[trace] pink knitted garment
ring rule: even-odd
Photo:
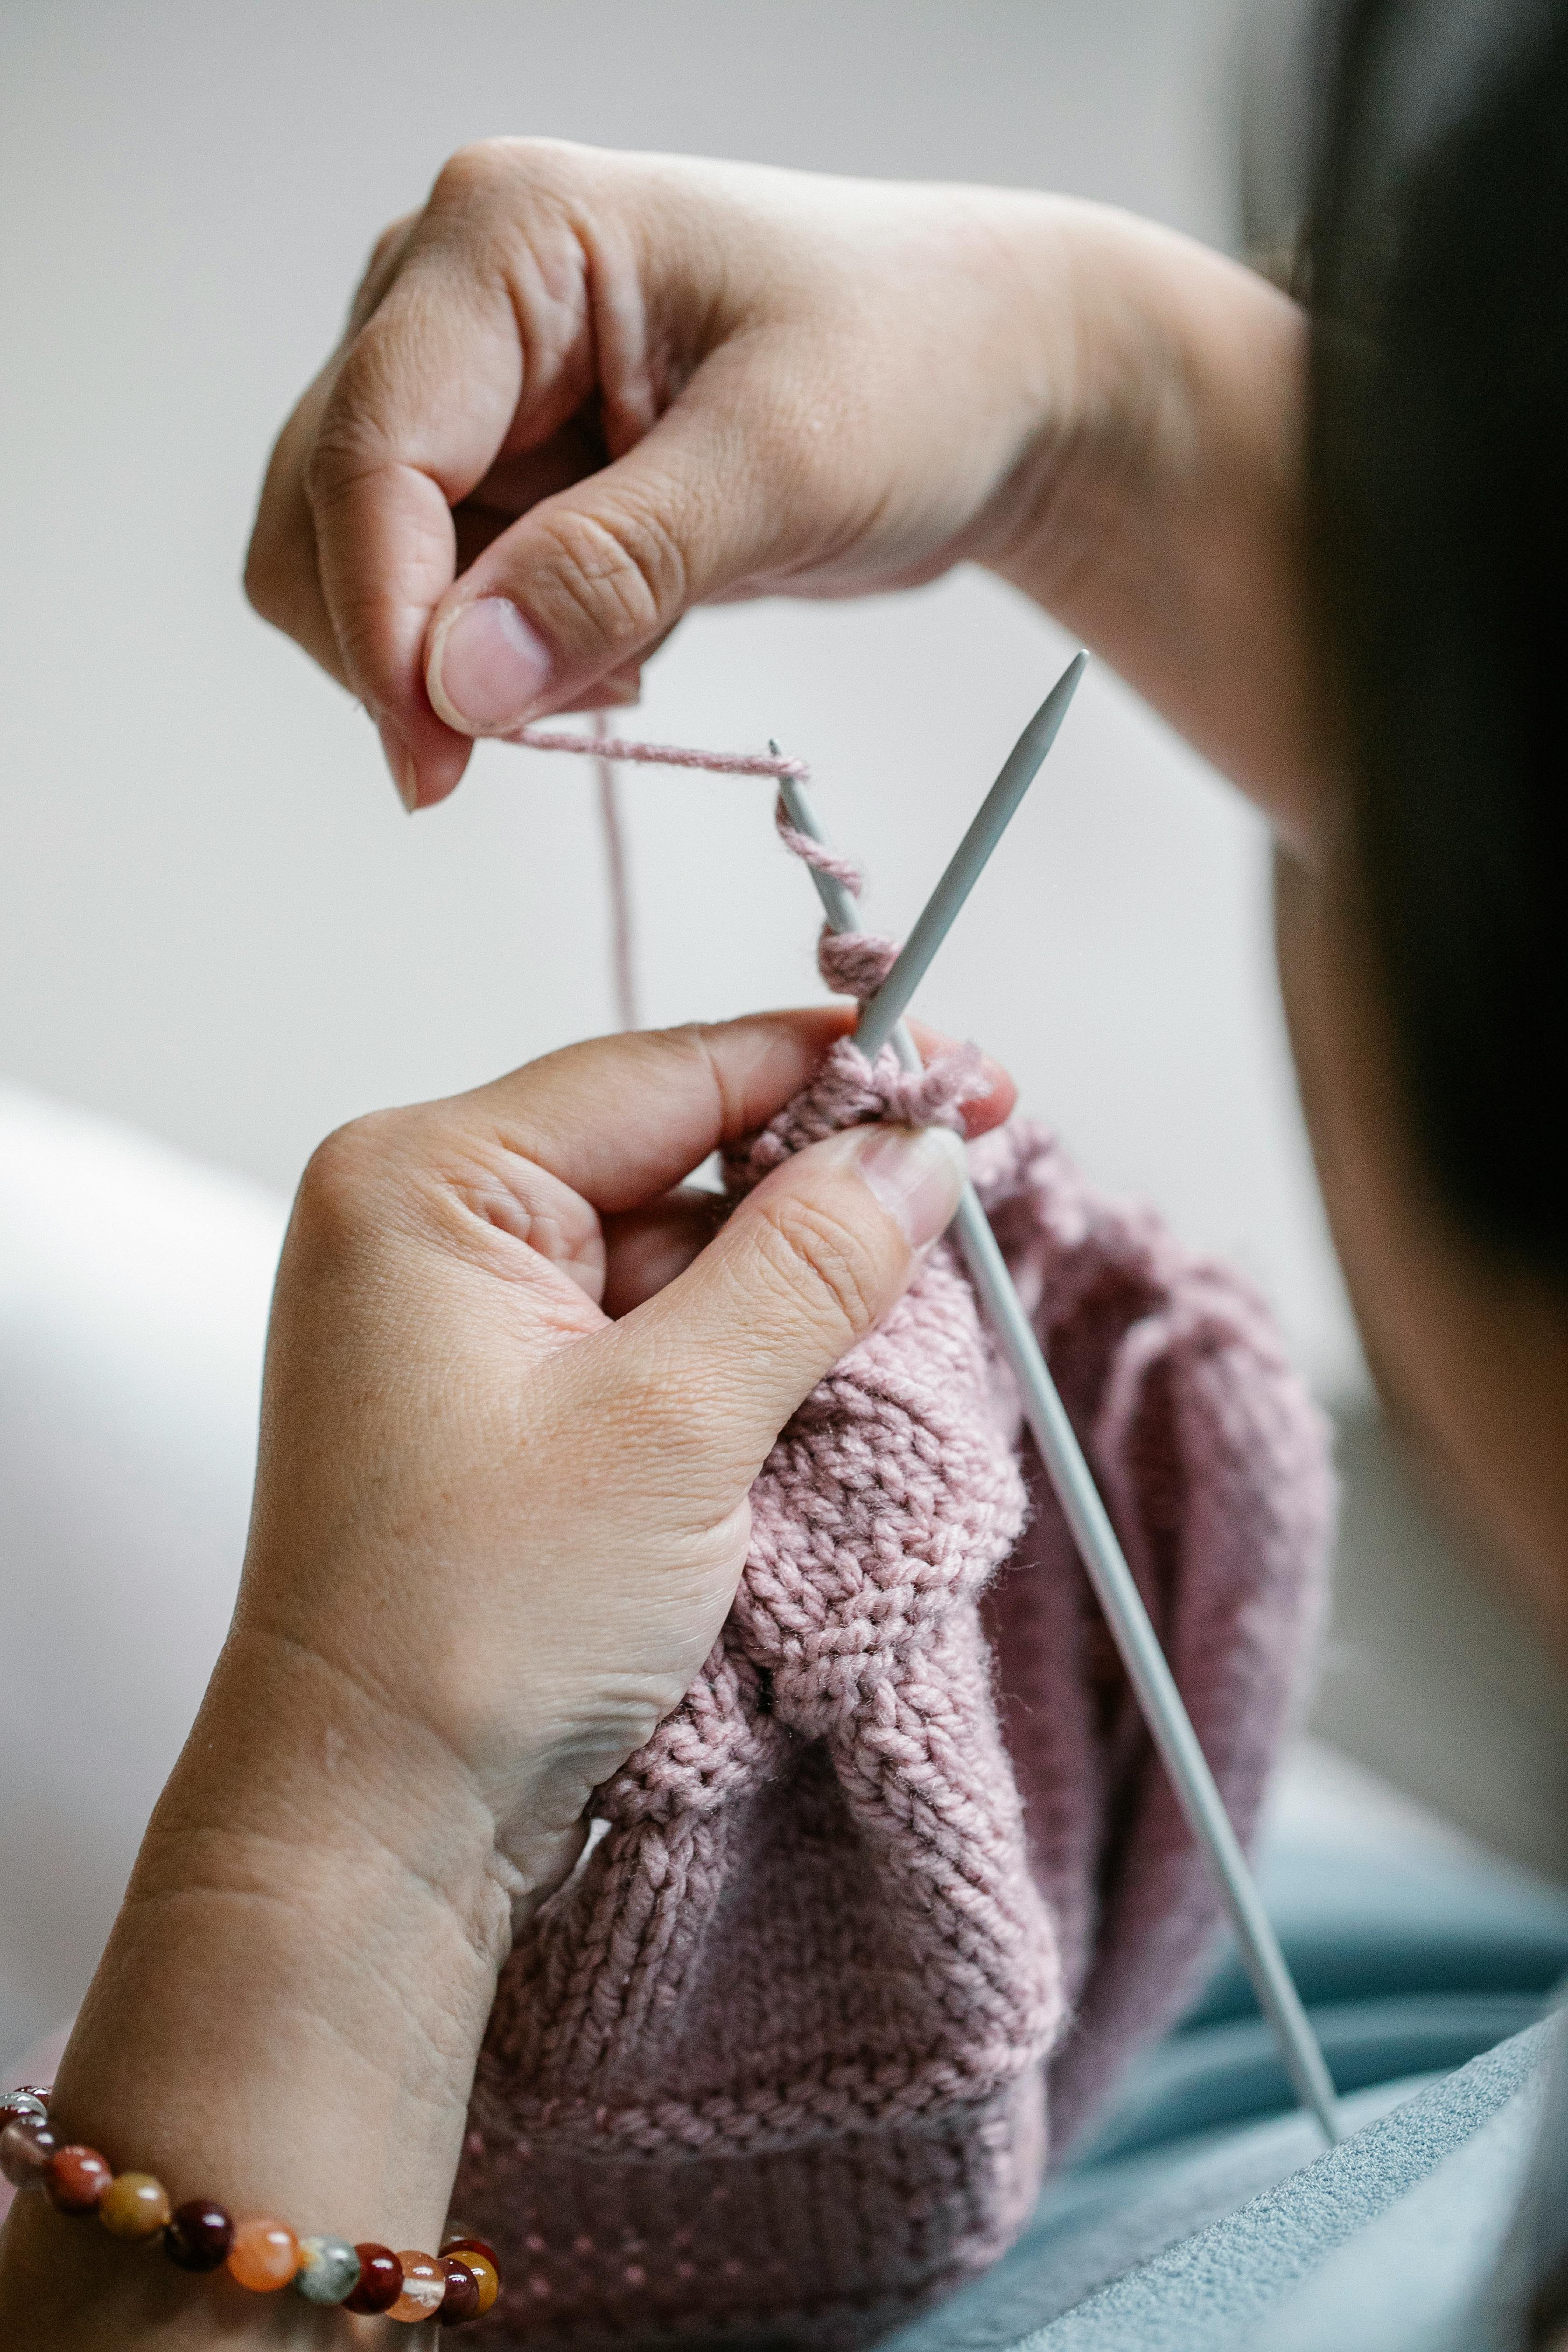
[[[995,2258],[1026,2219],[1046,2164],[1136,2048],[1173,2019],[1202,1964],[1217,1907],[1121,1677],[1055,1499],[1018,1445],[1017,1410],[952,1254],[940,1247],[882,1328],[847,1354],[783,1432],[753,1490],[753,1539],[733,1612],[693,1690],[597,1801],[606,1828],[574,1877],[529,1925],[506,1970],[479,2068],[453,2213],[500,2248],[508,2273],[500,2343],[857,2345],[876,2337]],[[1319,1608],[1331,1504],[1324,1433],[1258,1299],[1229,1273],[1188,1258],[1152,1217],[1096,1198],[1044,1132],[1020,1122],[973,1149],[974,1171],[1236,1822],[1249,1831]],[[731,1170],[738,1186],[819,1133],[885,1109],[939,1115],[973,1083],[963,1065],[913,1082],[845,1046]]]

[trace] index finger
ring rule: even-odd
[[[828,1048],[854,1027],[853,1009],[831,1005],[748,1015],[730,1022],[611,1036],[574,1045],[457,1100],[466,1114],[477,1115],[507,1150],[552,1173],[606,1215],[641,1206],[676,1185],[715,1150],[731,1144],[764,1125],[806,1085]],[[985,1089],[967,1109],[965,1133],[977,1134],[1008,1116],[1015,1099],[1012,1080],[994,1064],[984,1065]],[[921,1051],[934,1051],[946,1042],[921,1029]]]
[[[317,576],[342,675],[377,723],[406,800],[415,772],[446,790],[466,763],[472,746],[436,715],[424,686],[423,650],[431,614],[457,576],[457,536],[451,509],[484,478],[504,445],[517,405],[523,364],[515,318],[502,292],[409,267],[350,345],[330,384],[303,467],[300,485],[310,510]]]

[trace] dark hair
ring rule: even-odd
[[[1307,280],[1314,320],[1310,461],[1326,614],[1348,679],[1359,752],[1354,799],[1359,874],[1416,1129],[1443,1199],[1469,1232],[1540,1272],[1568,1278],[1568,5],[1352,0],[1338,28],[1308,236]]]

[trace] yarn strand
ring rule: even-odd
[[[637,976],[635,914],[625,824],[616,763],[605,750],[610,739],[605,712],[595,714],[595,766],[610,906],[613,990],[617,1023],[622,1031],[635,1031],[642,1026]]]
[[[505,739],[525,749],[593,758],[596,765],[611,897],[615,991],[622,1027],[638,1026],[629,874],[615,771],[618,764],[656,765],[690,772],[808,783],[812,773],[806,761],[781,753],[773,744],[764,752],[719,751],[610,736],[604,713],[597,713],[592,735],[563,729],[526,726]],[[875,990],[892,958],[893,943],[872,932],[837,933],[825,927],[818,948],[824,980],[831,989],[863,1000]],[[862,866],[793,825],[782,793],[774,808],[774,826],[784,847],[810,869],[829,876],[858,898],[865,889]]]
[[[774,752],[754,753],[713,751],[608,736],[585,736],[572,730],[525,727],[504,739],[531,750],[591,756],[630,764],[649,764],[709,772],[772,778],[807,777],[810,773],[805,762]]]

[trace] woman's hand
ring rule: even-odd
[[[438,800],[460,776],[472,737],[547,712],[635,698],[639,664],[693,604],[767,592],[842,595],[925,579],[998,538],[997,490],[1048,431],[1053,381],[1065,373],[1068,254],[1049,271],[1058,300],[1021,300],[1040,245],[1039,201],[973,191],[895,187],[530,141],[489,141],[449,161],[423,212],[385,233],[355,301],[345,338],[283,431],[266,485],[247,573],[252,599],[365,701],[410,801]]]
[[[280,436],[261,502],[246,574],[253,602],[363,700],[410,808],[441,799],[461,777],[472,739],[550,713],[636,699],[640,665],[694,604],[766,593],[841,597],[922,583],[967,557],[1014,579],[1102,652],[1206,751],[1292,818],[1316,770],[1321,730],[1302,626],[1298,534],[1302,326],[1295,308],[1253,275],[1184,239],[1101,207],[995,190],[866,183],[529,141],[495,141],[461,152],[444,169],[425,208],[382,237],[340,345]]]
[[[802,1086],[845,1015],[826,1010],[600,1040],[559,1053],[472,1095],[358,1121],[325,1144],[306,1172],[284,1249],[268,1353],[256,1516],[224,1676],[267,1696],[268,1740],[296,1710],[314,1738],[334,1724],[346,1758],[363,1722],[377,1759],[402,1752],[401,1782],[429,1786],[431,1758],[471,1791],[528,1898],[574,1860],[586,1801],[690,1686],[730,1608],[749,1540],[748,1491],[780,1428],[810,1388],[899,1296],[918,1251],[948,1223],[963,1176],[963,1148],[949,1131],[858,1129],[792,1159],[719,1223],[715,1195],[678,1186],[710,1152],[760,1125]],[[989,1125],[1007,1100],[994,1086],[977,1122]]]
[[[162,2179],[176,2203],[200,2192],[313,2231],[432,2248],[457,2164],[473,2068],[514,1915],[562,1878],[580,1849],[586,1801],[689,1686],[728,1611],[748,1545],[748,1490],[781,1425],[830,1365],[890,1306],[956,1203],[963,1157],[953,1136],[870,1126],[813,1147],[776,1171],[715,1231],[714,1198],[681,1186],[711,1150],[763,1123],[799,1088],[848,1016],[830,1008],[577,1045],[464,1097],[358,1121],[322,1147],[303,1181],[284,1249],[269,1341],[256,1509],[237,1617],[191,1738],[153,1819],[123,1909],[58,2075],[54,2112],[62,2133]],[[289,2295],[255,2299],[222,2279],[193,2283],[26,2198],[11,2218],[0,2273],[0,2339],[18,2352],[243,2344],[327,2346],[342,2322]],[[1006,1116],[1012,1087],[994,1071],[971,1131]]]

